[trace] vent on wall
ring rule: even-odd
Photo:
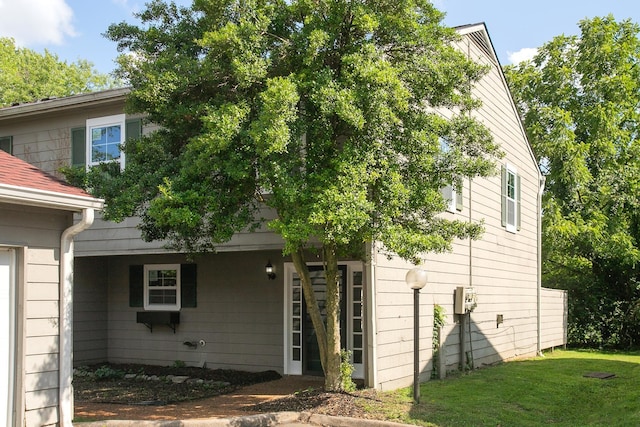
[[[492,62],[497,63],[497,59],[495,57],[489,41],[485,35],[485,33],[481,31],[478,31],[467,34],[474,44],[483,51]]]

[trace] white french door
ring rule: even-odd
[[[285,323],[284,327],[285,365],[285,373],[292,375],[313,374],[322,374],[315,333],[306,309],[300,279],[294,268],[293,264],[285,264]],[[364,290],[362,263],[354,262],[340,264],[339,268],[341,303],[340,302],[341,348],[351,351],[351,360],[354,366],[353,378],[364,379],[364,333],[363,302]],[[325,289],[326,283],[322,266],[310,264],[309,268],[313,289],[322,313],[326,294]]]

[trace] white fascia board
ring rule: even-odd
[[[78,212],[84,209],[92,209],[99,210],[103,208],[104,204],[104,200],[91,197],[86,197],[36,189],[0,184],[0,202],[15,204],[57,209]]]

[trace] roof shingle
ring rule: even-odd
[[[23,188],[47,191],[68,195],[84,197],[93,197],[89,194],[80,188],[71,185],[49,174],[34,166],[0,150],[0,184],[9,185]]]

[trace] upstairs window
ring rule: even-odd
[[[520,178],[515,167],[509,164],[502,166],[501,170],[502,204],[502,225],[508,231],[514,233],[520,229],[521,225],[521,189]]]
[[[118,162],[122,170],[125,165],[125,156],[120,147],[127,139],[140,138],[142,131],[141,119],[125,120],[125,114],[117,115],[88,119],[85,127],[71,128],[71,162],[74,167],[90,167],[105,162]]]
[[[120,149],[125,137],[125,114],[117,115],[87,120],[86,149],[87,166],[93,166],[105,162],[118,161],[122,170],[124,167],[124,154]]]
[[[441,188],[441,193],[444,199],[447,204],[446,209],[449,212],[454,213],[457,211],[462,211],[463,207],[463,200],[462,193],[461,189],[457,189],[452,183]],[[449,142],[447,139],[440,137],[440,148],[442,153],[446,155],[450,151],[450,147]]]
[[[462,211],[463,207],[463,199],[462,192],[458,190],[452,184],[446,186],[441,189],[441,193],[447,204],[446,210],[449,212],[454,213],[458,211]]]

